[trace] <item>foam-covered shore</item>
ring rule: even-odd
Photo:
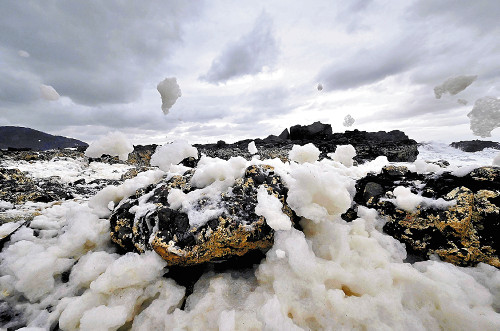
[[[204,274],[185,301],[186,288],[163,276],[169,267],[155,252],[118,254],[111,242],[108,217],[112,209],[121,199],[169,174],[161,170],[144,172],[118,186],[109,186],[92,198],[36,205],[37,213],[29,227],[23,227],[13,235],[0,254],[0,307],[14,316],[4,328],[25,326],[44,329],[58,327],[64,330],[115,330],[121,327],[137,330],[173,329],[240,330],[360,329],[383,330],[389,329],[430,330],[500,330],[500,270],[486,264],[465,268],[435,260],[405,264],[406,251],[401,243],[381,231],[384,221],[372,209],[360,208],[357,219],[347,224],[340,216],[352,203],[355,181],[370,172],[378,172],[389,162],[383,157],[358,166],[352,166],[348,157],[334,156],[318,161],[315,149],[295,149],[291,163],[277,159],[227,160],[203,158],[195,171],[197,184],[210,192],[210,187],[230,187],[250,164],[270,164],[282,178],[289,191],[288,204],[301,218],[302,232],[292,228],[276,231],[274,245],[266,254],[266,258],[252,269]],[[422,160],[450,159],[452,170],[458,174],[480,165],[490,165],[494,154],[488,150],[469,155],[434,144],[421,147],[418,161],[405,165],[419,172],[441,170]],[[94,166],[91,172],[79,162],[81,169],[75,166],[75,172],[63,175],[72,180],[80,175],[113,178],[127,170],[117,165],[116,174],[106,166]],[[67,164],[46,164],[35,162],[18,165],[35,176],[45,176],[43,169],[70,169]],[[182,173],[186,167],[169,167],[170,173]],[[13,206],[3,202],[4,210],[9,211]]]

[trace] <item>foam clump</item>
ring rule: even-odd
[[[131,144],[123,133],[119,132],[112,132],[101,138],[91,143],[85,152],[85,156],[93,158],[98,158],[105,154],[112,156],[118,156],[120,160],[125,161],[128,159],[128,154],[132,152],[134,149],[133,145]]]
[[[354,124],[355,120],[350,114],[349,114],[344,117],[343,126],[348,127],[352,126]]]
[[[493,166],[497,166],[500,167],[500,153],[498,153],[493,159],[492,164]]]
[[[127,180],[122,184],[117,186],[109,185],[100,191],[88,201],[88,206],[94,211],[92,212],[101,217],[109,217],[111,213],[112,208],[122,200],[132,195],[139,189],[145,187],[158,181],[165,173],[160,170],[150,170],[148,171],[139,173],[136,177]]]
[[[430,207],[440,209],[446,209],[454,205],[456,205],[456,201],[447,201],[441,198],[436,200],[428,198],[412,193],[410,188],[399,186],[392,191],[395,196],[395,200],[391,200],[396,204],[396,206],[406,211],[412,212],[415,211],[418,206]]]
[[[217,181],[225,181],[228,186],[232,185],[236,178],[244,176],[243,175],[248,162],[242,157],[233,157],[228,160],[227,161],[219,158],[213,158],[205,156],[202,156],[199,161],[195,172],[191,180],[191,184],[195,187],[200,188],[205,187]]]
[[[258,151],[254,141],[253,141],[248,144],[248,150],[251,155],[252,153],[252,155],[257,153]]]
[[[59,99],[60,97],[60,95],[58,93],[52,86],[48,85],[41,84],[40,87],[40,91],[42,98],[48,101],[55,101]]]
[[[336,214],[340,214],[346,211],[351,205],[351,196],[354,192],[354,181],[351,179],[342,175],[339,170],[333,167],[316,164],[305,163],[302,165],[295,164],[291,165],[290,176],[286,181],[290,190],[287,201],[291,208],[300,216],[306,217],[314,222],[319,222],[331,220]]]
[[[434,89],[436,99],[440,99],[444,93],[448,93],[451,95],[455,95],[466,89],[470,85],[477,79],[477,75],[469,76],[462,75],[464,76],[458,76],[449,78],[440,85],[436,86]]]
[[[157,85],[157,89],[161,96],[162,102],[162,110],[165,115],[168,114],[170,109],[174,105],[178,98],[182,96],[181,90],[179,86],[175,77],[169,77],[171,78],[166,78]]]
[[[500,100],[494,97],[487,97],[489,96],[478,99],[475,103],[473,109],[467,115],[470,120],[470,128],[475,136],[479,136],[483,138],[487,137],[491,137],[491,131],[499,127],[500,125]]]
[[[342,163],[344,166],[348,167],[352,167],[354,162],[353,159],[356,155],[356,151],[354,147],[351,145],[341,145],[336,148],[335,152],[330,154],[333,160]]]
[[[296,162],[300,164],[307,163],[314,163],[319,159],[320,151],[314,144],[310,143],[303,146],[297,145],[293,146],[289,153],[289,159]]]
[[[258,190],[257,197],[258,203],[255,209],[255,213],[260,216],[264,216],[268,225],[275,230],[287,230],[291,229],[292,225],[289,217],[283,213],[282,208],[282,204],[278,198],[273,195],[270,195],[267,190],[264,186],[260,186]]]
[[[19,56],[25,58],[29,58],[30,56],[30,55],[27,51],[23,50],[19,50],[18,53]]]
[[[157,147],[156,151],[151,157],[150,161],[152,166],[158,166],[161,170],[165,171],[169,171],[172,165],[176,165],[185,159],[191,157],[198,158],[198,150],[194,147],[190,145],[187,141],[183,140],[177,140],[172,143]]]

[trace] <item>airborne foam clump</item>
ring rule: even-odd
[[[151,157],[151,161],[150,162],[152,166],[158,166],[161,170],[165,171],[169,171],[172,165],[176,165],[185,159],[191,157],[198,158],[198,150],[194,147],[184,140],[177,140],[169,144],[166,144],[157,148],[155,152]]]
[[[459,104],[464,105],[464,106],[468,104],[468,101],[464,99],[458,99],[457,102]]]
[[[30,55],[27,51],[23,50],[19,50],[18,53],[19,56],[25,58],[31,57],[30,56]]]
[[[434,91],[436,99],[440,99],[444,93],[448,93],[451,95],[455,95],[466,89],[470,85],[478,78],[477,74],[472,76],[458,76],[449,78],[444,82],[442,84],[435,87]]]
[[[251,155],[252,153],[252,155],[257,153],[258,151],[254,141],[253,141],[248,144],[248,150]]]
[[[40,90],[42,98],[49,101],[55,101],[59,99],[60,97],[60,95],[58,93],[52,86],[48,85],[41,84],[40,86]]]
[[[487,97],[489,96],[477,99],[472,110],[472,111],[467,114],[470,120],[470,128],[474,134],[483,138],[487,137],[491,137],[491,131],[499,127],[500,125],[500,99],[493,97]]]
[[[305,163],[314,163],[319,159],[320,151],[314,144],[310,143],[303,146],[297,145],[293,146],[289,153],[289,159],[296,162],[300,164]]]
[[[338,145],[333,155],[332,153],[328,156],[331,156],[333,160],[341,163],[345,166],[347,167],[351,167],[354,163],[353,159],[356,155],[356,151],[354,147],[351,145],[340,145],[339,147]]]
[[[181,90],[179,86],[175,77],[169,77],[171,78],[166,78],[157,85],[157,89],[161,96],[162,102],[162,108],[164,115],[168,114],[170,109],[174,105],[178,98],[182,96]]]
[[[132,152],[134,149],[133,145],[131,144],[123,133],[119,132],[112,132],[105,136],[90,144],[85,153],[86,157],[96,158],[100,157],[105,154],[112,156],[118,156],[120,160],[125,161],[128,159],[128,154]]]
[[[349,113],[348,115],[346,115],[343,122],[343,126],[348,127],[352,126],[354,124],[355,120]]]
[[[260,216],[264,216],[268,225],[275,230],[290,230],[292,225],[289,217],[283,213],[282,208],[282,204],[278,198],[273,195],[270,195],[267,190],[264,186],[260,186],[258,190],[257,197],[258,204],[255,209],[255,213]]]

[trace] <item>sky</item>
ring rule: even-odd
[[[487,0],[465,1],[439,0],[388,1],[370,0],[339,1],[329,0],[302,1],[290,0],[266,1],[91,1],[0,1],[0,125],[24,126],[54,134],[76,138],[90,143],[113,131],[123,132],[133,144],[163,143],[179,139],[203,143],[224,140],[228,142],[249,138],[263,138],[296,124],[306,125],[318,121],[331,124],[334,132],[356,129],[370,131],[400,129],[417,141],[439,140],[447,142],[482,138],[472,134],[468,115],[476,100],[485,96],[500,98],[500,2]],[[445,94],[438,100],[433,90],[449,78],[462,75],[477,75],[477,80],[457,95]],[[157,83],[172,77],[176,78],[182,94],[165,116]],[[343,127],[344,117],[349,114],[356,120],[350,128]],[[500,140],[500,129],[496,128],[486,140]]]

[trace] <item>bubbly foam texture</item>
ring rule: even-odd
[[[203,157],[192,181],[210,198],[232,184],[249,164],[272,164],[289,190],[288,204],[301,217],[303,232],[287,227],[276,232],[274,244],[262,262],[252,270],[241,272],[207,273],[196,283],[182,310],[185,288],[164,277],[166,263],[155,253],[117,255],[109,238],[108,205],[110,201],[118,202],[139,188],[155,182],[165,173],[160,171],[144,173],[118,187],[104,189],[88,202],[66,202],[43,209],[30,228],[23,227],[15,233],[0,255],[0,296],[23,311],[29,327],[49,328],[57,323],[62,330],[115,330],[121,328],[137,330],[189,329],[218,330],[314,330],[323,329],[498,330],[500,325],[500,271],[490,265],[480,264],[474,268],[462,268],[438,261],[403,263],[406,256],[405,246],[381,231],[384,222],[373,209],[359,207],[359,218],[348,224],[339,217],[351,205],[355,180],[370,171],[379,172],[388,161],[383,158],[358,166],[349,167],[332,160],[310,163],[284,163],[277,159],[245,161],[237,158],[227,161]],[[272,224],[281,220],[276,201],[261,188],[258,194],[258,208]],[[179,209],[190,197],[176,193],[168,200],[177,201]]]
[[[91,143],[87,149],[86,148],[85,155],[88,157],[96,158],[100,157],[105,154],[113,156],[118,156],[120,160],[125,161],[128,159],[128,154],[132,152],[134,148],[132,144],[128,140],[124,134],[120,132],[113,132]]]
[[[152,166],[158,166],[161,170],[165,171],[169,171],[172,165],[176,165],[186,158],[191,157],[198,158],[198,152],[196,148],[190,145],[187,141],[183,140],[177,140],[169,144],[166,144],[162,146],[157,148],[155,152],[151,157],[151,162],[150,160]]]

